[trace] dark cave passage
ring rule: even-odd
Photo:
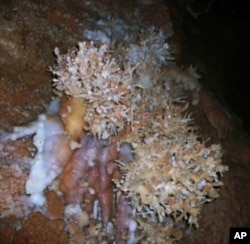
[[[242,127],[250,134],[250,104],[249,100],[250,96],[249,72],[250,62],[250,10],[248,1],[214,1],[210,7],[208,12],[200,16],[195,20],[190,14],[186,13],[186,20],[183,27],[187,41],[187,48],[190,55],[187,55],[189,60],[194,63],[204,60],[212,68],[213,72],[208,80],[201,80],[215,95],[222,102],[229,106],[229,110],[233,111],[238,118]]]

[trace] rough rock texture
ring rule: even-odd
[[[188,47],[189,42],[193,42],[191,47],[195,46],[195,40],[186,41],[182,25],[185,18],[185,6],[167,4],[162,1],[107,1],[91,0],[95,7],[104,11],[98,11],[91,5],[86,5],[81,1],[62,2],[58,0],[44,3],[35,0],[15,1],[0,1],[0,50],[1,54],[0,61],[0,109],[1,113],[0,124],[1,131],[9,131],[13,126],[34,120],[44,109],[44,105],[50,101],[52,96],[51,81],[51,75],[46,69],[54,64],[53,50],[57,45],[64,54],[68,48],[73,46],[83,39],[84,28],[90,28],[94,21],[105,16],[106,11],[111,11],[128,20],[132,18],[136,8],[138,14],[134,21],[139,21],[143,27],[154,25],[166,29],[170,29],[169,17],[166,13],[167,5],[173,19],[175,34],[171,40],[175,51],[178,55],[178,62],[185,63],[185,58],[189,55],[183,56],[182,50]],[[181,243],[213,243],[228,243],[229,227],[245,227],[250,225],[250,207],[246,196],[250,196],[250,169],[249,165],[250,159],[250,145],[244,132],[230,113],[211,96],[205,91],[200,104],[189,108],[191,109],[203,135],[212,137],[213,142],[221,142],[224,149],[224,163],[230,167],[223,179],[224,185],[220,191],[220,197],[211,204],[206,205],[203,209],[199,223],[200,228],[196,230],[192,229],[186,232]],[[0,219],[0,242],[7,243],[68,243],[68,235],[64,228],[64,224],[62,216],[62,200],[48,191],[47,194],[51,221],[37,212],[26,219],[12,216]],[[1,186],[1,195],[6,197],[20,194],[24,189],[24,180],[23,175],[27,174],[27,170],[24,166],[18,178],[8,169],[12,161],[12,168],[16,164],[13,158],[27,156],[30,152],[25,149],[32,146],[28,139],[24,144],[20,142],[15,143],[16,150],[9,146],[8,150],[0,145],[0,173],[4,182]],[[216,83],[218,77],[211,76],[210,67],[201,56],[196,55],[196,60],[191,61],[197,63],[211,83]],[[85,238],[79,234],[78,242]],[[11,193],[5,190],[11,186]],[[0,205],[6,204],[2,199]],[[192,54],[192,47],[188,52]],[[184,4],[186,1],[178,1]],[[6,176],[10,179],[5,181]]]
[[[21,230],[20,228],[16,242],[17,243],[51,243],[51,244],[56,242],[59,243],[67,243],[68,241],[68,237],[65,231],[64,230],[64,221],[60,220],[52,220],[48,221],[48,219],[40,214],[41,213],[36,213],[32,215],[23,223]]]

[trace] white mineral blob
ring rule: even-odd
[[[70,204],[65,207],[64,215],[66,219],[66,220],[73,219],[77,224],[80,228],[89,224],[89,216],[87,212],[82,210],[82,209],[79,203],[77,204]]]
[[[11,140],[16,140],[25,136],[34,134],[33,141],[34,146],[37,148],[37,152],[31,163],[30,173],[25,186],[26,192],[29,196],[29,202],[33,205],[42,206],[45,204],[46,200],[43,192],[54,180],[62,171],[64,164],[63,160],[67,161],[67,157],[69,150],[68,148],[59,148],[69,145],[69,138],[65,134],[62,122],[57,115],[53,114],[58,111],[59,102],[57,98],[51,102],[48,108],[47,113],[39,115],[37,121],[32,122],[25,126],[19,127],[14,127],[14,132],[7,137]]]

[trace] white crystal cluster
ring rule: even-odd
[[[96,29],[95,30],[89,29],[85,29],[84,31],[84,35],[88,40],[92,40],[96,42],[104,43],[113,44],[118,40],[121,40],[130,41],[132,37],[132,34],[137,28],[128,24],[123,20],[117,17],[118,16],[114,16],[107,14],[106,13],[108,21],[104,21],[103,19],[98,20],[95,24]]]
[[[203,204],[211,201],[218,196],[217,188],[222,185],[220,178],[227,169],[222,163],[221,147],[217,145],[206,145],[195,130],[191,116],[184,114],[189,102],[183,97],[187,91],[193,93],[194,104],[198,102],[199,85],[198,80],[199,76],[193,67],[183,70],[175,65],[163,33],[152,28],[148,31],[142,31],[136,39],[138,42],[130,43],[122,47],[115,53],[105,44],[98,45],[93,42],[81,42],[77,48],[71,50],[65,55],[60,55],[58,49],[54,50],[57,56],[58,66],[51,71],[55,74],[54,85],[57,93],[72,97],[83,97],[87,105],[87,111],[83,121],[87,123],[86,131],[101,138],[108,138],[115,136],[122,142],[129,142],[133,148],[134,154],[133,162],[125,163],[120,162],[120,168],[123,173],[122,179],[115,181],[116,187],[126,195],[131,203],[135,217],[141,228],[141,238],[147,238],[153,235],[154,229],[146,226],[158,224],[160,234],[164,235],[178,223],[185,221],[190,225],[198,226],[198,216]]]
[[[126,135],[123,139],[131,143],[134,149],[135,156],[133,162],[126,164],[120,163],[121,170],[124,174],[122,180],[116,183],[117,187],[123,191],[131,201],[135,213],[146,236],[151,236],[154,228],[149,229],[145,228],[148,223],[154,224],[158,223],[160,227],[157,231],[166,231],[166,223],[171,222],[167,225],[169,230],[179,223],[184,221],[190,225],[198,226],[198,217],[200,213],[202,205],[218,197],[218,187],[222,185],[220,179],[224,172],[228,170],[227,166],[222,165],[222,154],[220,145],[213,144],[208,146],[204,143],[195,130],[191,116],[182,114],[185,110],[185,105],[180,103],[172,102],[160,84],[150,89],[145,89],[141,90],[141,99],[135,111],[134,122],[131,126],[132,133]]]
[[[126,49],[125,53],[125,57],[131,64],[135,65],[140,62],[140,69],[145,72],[146,65],[150,66],[155,69],[156,68],[162,67],[162,65],[167,65],[170,60],[174,60],[170,53],[170,49],[169,45],[166,41],[165,36],[161,30],[159,31],[152,27],[148,30],[142,30],[140,34],[139,34],[137,38],[137,42],[130,44]]]
[[[102,44],[98,47],[95,46],[93,42],[80,42],[77,49],[70,50],[68,54],[64,55],[60,55],[58,49],[54,50],[57,56],[58,67],[52,71],[56,78],[54,78],[54,85],[57,90],[64,93],[68,96],[84,98],[87,105],[87,111],[84,119],[88,126],[85,130],[89,131],[94,135],[100,138],[105,139],[120,132],[124,127],[126,123],[130,122],[132,110],[131,97],[134,91],[134,88],[132,82],[132,68],[122,70],[115,60],[110,55],[107,44]]]

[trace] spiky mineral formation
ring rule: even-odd
[[[198,102],[199,76],[191,66],[188,70],[179,69],[173,62],[168,45],[162,32],[151,29],[147,32],[141,32],[134,43],[119,46],[119,50],[114,53],[107,44],[83,41],[63,56],[56,47],[57,67],[51,70],[54,75],[53,83],[55,92],[61,99],[56,98],[50,105],[46,113],[39,116],[38,120],[23,127],[15,127],[13,133],[6,136],[5,140],[14,140],[29,135],[35,134],[33,141],[37,151],[30,165],[30,173],[25,172],[20,180],[22,184],[22,196],[24,192],[24,177],[28,178],[25,185],[26,193],[31,195],[21,199],[19,204],[11,207],[23,214],[34,211],[29,206],[37,206],[45,215],[49,197],[44,193],[48,187],[55,191],[64,205],[64,219],[67,230],[72,240],[95,242],[140,243],[165,243],[180,239],[183,226],[193,225],[198,227],[198,216],[204,203],[209,202],[218,196],[218,186],[222,185],[220,178],[228,168],[220,163],[222,155],[220,145],[207,145],[196,132],[191,116],[185,113],[188,103],[185,92],[191,92],[194,100]],[[9,213],[8,201],[0,201],[0,206],[6,217]],[[10,172],[3,170],[0,180],[4,180]],[[8,185],[5,181],[3,192],[7,191]]]
[[[139,36],[140,42],[122,47],[114,54],[107,44],[95,45],[93,41],[87,42],[80,42],[77,48],[72,49],[65,55],[61,55],[58,48],[54,49],[57,57],[57,67],[51,70],[55,76],[53,80],[56,94],[62,96],[66,95],[68,100],[79,98],[84,99],[82,107],[75,108],[69,104],[66,105],[67,111],[62,114],[62,118],[66,123],[66,128],[70,135],[72,130],[74,130],[74,126],[67,117],[76,110],[82,115],[82,121],[79,127],[83,127],[86,132],[90,132],[99,138],[105,139],[111,136],[116,135],[124,129],[126,125],[131,124],[137,104],[141,99],[141,89],[150,88],[159,81],[159,70],[163,65],[170,64],[172,59],[170,55],[169,47],[162,32],[152,28],[147,32],[143,31]],[[85,106],[84,114],[80,113],[81,108]]]
[[[154,89],[145,89],[141,90],[141,100],[136,108],[133,122],[131,125],[131,133],[127,134],[122,139],[128,141],[133,146],[135,154],[134,160],[127,164],[120,164],[121,170],[124,174],[123,178],[120,182],[116,181],[116,185],[130,200],[133,208],[142,229],[142,236],[149,241],[149,237],[155,236],[155,229],[163,236],[162,243],[166,238],[166,233],[170,233],[176,225],[184,220],[190,225],[198,226],[198,216],[201,210],[202,204],[209,202],[219,196],[216,188],[222,184],[219,179],[222,174],[227,170],[226,166],[221,165],[222,154],[220,145],[215,145],[207,146],[198,136],[194,128],[191,124],[192,120],[190,116],[182,116],[186,107],[171,100],[171,88],[169,98],[161,84],[154,86]],[[149,228],[146,226],[150,223],[155,228]]]
[[[80,42],[78,49],[70,50],[67,55],[60,55],[58,49],[54,49],[57,56],[58,67],[52,71],[56,78],[54,78],[54,85],[57,91],[65,94],[70,97],[79,97],[83,98],[87,108],[86,113],[83,119],[86,123],[85,130],[100,138],[105,139],[123,130],[125,125],[129,121],[132,112],[131,107],[131,95],[133,94],[132,83],[132,69],[121,70],[120,66],[115,61],[108,52],[108,44],[101,44],[99,48],[95,47],[93,42]]]
[[[55,76],[54,83],[56,93],[69,99],[83,98],[86,111],[79,123],[83,125],[83,130],[101,139],[116,138],[118,149],[120,143],[126,142],[132,146],[134,156],[128,160],[118,162],[123,178],[113,178],[115,185],[110,186],[121,195],[121,204],[117,203],[117,218],[115,223],[120,223],[116,228],[120,240],[124,233],[124,229],[118,229],[126,227],[127,239],[135,234],[128,235],[130,226],[120,222],[122,215],[127,214],[127,218],[133,223],[131,217],[137,221],[140,230],[134,240],[153,241],[149,239],[158,235],[156,243],[164,243],[164,240],[176,239],[180,238],[177,226],[181,222],[198,227],[198,217],[203,203],[211,201],[218,196],[217,188],[222,185],[220,178],[227,169],[221,162],[222,153],[219,145],[206,145],[196,132],[190,116],[184,114],[188,103],[184,96],[187,91],[193,93],[194,104],[198,101],[199,84],[197,80],[199,76],[191,66],[187,71],[179,69],[172,61],[168,46],[162,33],[151,29],[146,35],[143,31],[140,36],[139,41],[128,45],[113,55],[107,44],[94,44],[94,42],[80,42],[78,47],[71,50],[65,55],[60,55],[58,49],[55,50],[58,66],[51,70]]]
[[[191,119],[188,117],[181,117],[181,106],[171,104],[165,107],[165,111],[157,115],[157,111],[153,112],[147,111],[142,112],[142,117],[140,121],[133,129],[135,133],[125,139],[131,142],[135,150],[135,159],[132,163],[126,164],[121,164],[122,171],[125,172],[123,180],[118,185],[120,189],[128,195],[139,216],[150,221],[157,222],[165,222],[166,218],[171,218],[174,223],[179,221],[185,218],[191,226],[193,224],[198,227],[197,216],[199,214],[201,205],[212,200],[219,196],[215,188],[223,183],[219,182],[219,177],[227,170],[226,166],[221,165],[221,147],[218,145],[213,145],[206,147],[203,142],[199,141],[193,128],[189,124]]]

